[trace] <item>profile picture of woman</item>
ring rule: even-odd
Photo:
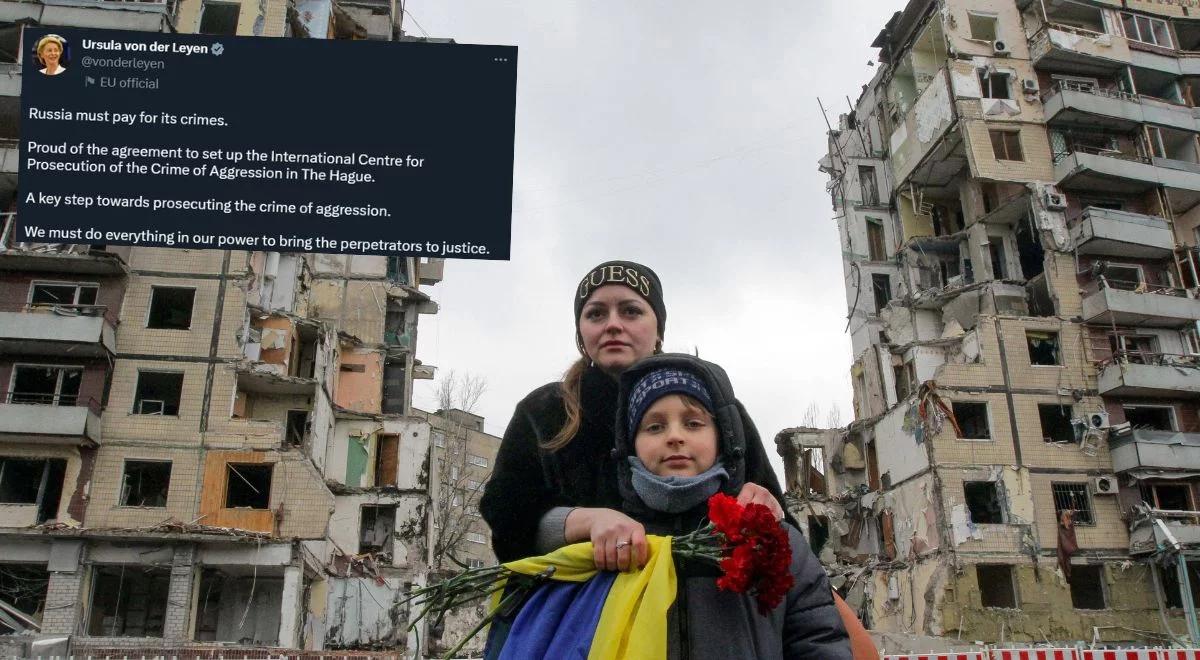
[[[66,41],[61,36],[50,34],[41,38],[36,45],[36,54],[43,67],[39,72],[45,75],[58,75],[66,71],[64,64],[64,56],[66,48]]]

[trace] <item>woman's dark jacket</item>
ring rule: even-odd
[[[779,606],[766,615],[759,614],[753,596],[722,591],[715,584],[720,571],[709,566],[677,561],[678,596],[668,615],[668,656],[670,660],[749,658],[764,660],[851,660],[852,655],[844,625],[833,601],[831,585],[821,565],[796,527],[785,523],[792,552],[790,570],[794,583]],[[621,375],[621,390],[626,393],[649,371],[661,368],[683,369],[702,378],[712,398],[719,440],[718,455],[729,476],[723,489],[728,495],[738,493],[744,483],[748,444],[759,440],[741,406],[735,400],[728,377],[720,366],[686,355],[658,355],[639,362]],[[621,422],[615,432],[618,486],[623,501],[622,510],[644,524],[648,533],[676,536],[692,531],[706,521],[706,503],[681,514],[668,514],[648,509],[634,490],[627,456],[636,455],[634,441]],[[626,419],[628,396],[620,395],[616,419]]]
[[[600,507],[622,510],[622,500],[617,481],[617,463],[613,454],[618,393],[618,383],[596,367],[589,367],[583,374],[581,386],[582,419],[579,431],[566,446],[554,452],[541,449],[539,443],[549,442],[566,423],[560,383],[550,383],[535,390],[518,404],[504,436],[493,470],[480,501],[480,513],[491,529],[493,548],[498,560],[505,562],[539,554],[534,542],[539,522],[546,512],[557,506]],[[713,393],[715,405],[730,407],[745,439],[745,470],[739,481],[755,483],[769,490],[782,503],[782,492],[758,433],[743,407],[728,389]]]

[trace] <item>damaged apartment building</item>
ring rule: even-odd
[[[832,129],[823,161],[839,227],[854,359],[851,369],[855,419],[846,429],[788,429],[777,439],[809,538],[872,629],[995,642],[1088,641],[1162,643],[1200,634],[1188,624],[1200,585],[1200,358],[1197,247],[1200,231],[1200,9],[1195,3],[1160,0],[911,0],[878,34],[879,66],[857,100]]]
[[[395,257],[20,243],[21,218],[9,211],[0,227],[0,628],[2,649],[33,637],[70,636],[73,649],[168,649],[207,644],[320,649],[405,647],[408,612],[401,602],[410,585],[425,582],[432,549],[431,422],[410,405],[414,380],[433,378],[433,368],[415,359],[418,319],[438,307],[420,287],[441,281],[443,261]],[[0,52],[8,55],[0,85],[0,207],[14,209],[21,53],[28,53],[24,26],[70,26],[172,32],[315,38],[400,39],[402,12],[387,0],[149,0],[122,3],[103,0],[0,0]]]

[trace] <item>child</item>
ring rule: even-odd
[[[757,433],[734,398],[728,378],[721,367],[687,355],[666,354],[647,358],[622,373],[615,435],[619,485],[626,513],[643,524],[648,534],[681,535],[698,528],[706,519],[708,498],[718,491],[736,495],[744,483],[746,433]],[[792,554],[791,573],[795,582],[782,603],[766,616],[759,613],[752,595],[719,590],[715,584],[720,570],[708,565],[677,565],[678,591],[668,618],[668,646],[670,658],[788,658],[851,659],[851,649],[825,573],[797,528],[787,527]]]

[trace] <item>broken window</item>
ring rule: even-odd
[[[227,464],[227,488],[225,508],[237,508],[268,509],[270,496],[273,468],[273,464]]]
[[[1141,496],[1144,502],[1155,509],[1171,511],[1191,511],[1195,510],[1192,499],[1191,485],[1185,484],[1163,483],[1147,483],[1143,482],[1139,484]]]
[[[1058,404],[1038,404],[1038,411],[1044,442],[1069,443],[1076,442],[1075,430],[1071,420],[1072,410],[1070,406]]]
[[[873,491],[879,491],[882,487],[882,482],[878,464],[877,453],[875,443],[872,441],[866,443],[868,488]]]
[[[385,552],[390,553],[392,549],[392,540],[395,529],[395,506],[363,505],[361,509],[360,540],[359,554]]]
[[[381,487],[396,486],[398,474],[399,435],[393,434],[380,434],[378,438],[378,444],[375,469],[375,487]]]
[[[1151,362],[1154,355],[1158,353],[1157,337],[1149,335],[1113,334],[1109,336],[1111,349],[1114,353],[1132,363],[1141,364],[1146,364]]]
[[[1018,608],[1017,594],[1012,565],[978,564],[976,568],[976,574],[982,606],[994,608]]]
[[[1100,269],[1104,281],[1109,287],[1126,290],[1134,290],[1144,283],[1143,271],[1140,266],[1109,263],[1103,263]]]
[[[1026,336],[1031,365],[1048,366],[1056,366],[1061,364],[1059,345],[1059,332],[1027,330]]]
[[[170,568],[132,564],[115,566],[94,566],[93,571],[93,588],[89,610],[88,634],[94,636],[119,637],[162,637],[165,612],[167,608]]]
[[[1072,565],[1069,581],[1072,602],[1074,609],[1097,610],[1106,609],[1103,580],[1103,566],[1095,565]]]
[[[827,516],[813,515],[809,515],[807,519],[808,525],[808,531],[807,536],[809,540],[810,546],[814,554],[819,554],[824,547],[829,537],[829,520]]]
[[[952,411],[962,433],[961,439],[976,440],[991,440],[987,403],[983,402],[954,401],[952,405]]]
[[[153,329],[177,329],[186,330],[191,327],[195,289],[180,287],[160,287],[156,286],[151,288],[149,310],[146,327]]]
[[[979,524],[1002,524],[1006,522],[1002,491],[997,481],[968,481],[963,484],[966,502],[972,522]]]
[[[1008,279],[1007,257],[1002,237],[993,236],[989,238],[988,248],[992,266],[993,279]]]
[[[4,457],[0,459],[0,504],[28,504],[37,505],[36,524],[40,524],[57,516],[67,461],[60,459],[35,459]]]
[[[887,254],[885,246],[885,235],[883,226],[881,221],[869,217],[866,222],[868,249],[868,258],[872,261],[887,261]]]
[[[385,365],[384,369],[382,410],[383,414],[404,414],[407,400],[405,393],[405,362],[401,361],[388,361]]]
[[[95,305],[98,293],[98,285],[86,283],[35,283],[31,285],[30,300],[30,305]]]
[[[283,578],[264,575],[264,566],[253,572],[241,567],[231,566],[225,571],[209,567],[201,568],[195,607],[195,640],[205,642],[231,642],[259,646],[277,646],[283,590]]]
[[[893,373],[897,399],[901,401],[907,399],[914,389],[913,382],[915,379],[912,363],[906,363],[893,366]]]
[[[389,256],[387,259],[387,268],[386,275],[389,280],[401,284],[408,284],[409,280],[407,270],[407,257]],[[389,308],[389,314],[392,312]]]
[[[205,0],[202,5],[200,25],[198,32],[202,34],[229,35],[236,35],[240,7],[239,3],[216,2]]]
[[[879,196],[875,173],[875,168],[870,166],[859,166],[858,170],[859,174],[860,192],[863,205],[875,206],[879,205]]]
[[[299,447],[303,446],[307,431],[309,416],[309,411],[305,410],[287,410],[285,437],[287,446]]]
[[[1121,16],[1125,34],[1128,39],[1165,48],[1173,48],[1170,32],[1166,21],[1141,15],[1122,12]]]
[[[993,149],[994,155],[997,160],[1020,161],[1024,160],[1019,131],[996,129],[990,129],[989,133]]]
[[[1167,605],[1172,608],[1183,608],[1178,575],[1178,571],[1174,562],[1168,567],[1158,565],[1154,566],[1159,572]],[[1200,561],[1187,561],[1186,566],[1193,602],[1200,604]]]
[[[48,572],[45,564],[13,564],[5,563],[0,565],[0,599],[36,622],[41,623],[48,587]],[[12,621],[17,626],[9,625],[8,618],[0,617],[0,634],[31,632],[21,626],[19,620]]]
[[[984,14],[972,12],[968,12],[968,20],[971,39],[989,42],[994,42],[997,37],[997,16],[993,14]]]
[[[77,404],[83,373],[82,367],[71,367],[32,365],[15,365],[11,390],[7,402],[29,404],[73,406]]]
[[[891,299],[890,275],[876,273],[871,275],[872,285],[872,290],[876,312],[880,311],[887,306]]]
[[[1006,73],[1000,73],[984,68],[979,70],[978,75],[982,93],[982,97],[986,99],[1011,99],[1010,86],[1010,75]]]
[[[133,410],[133,414],[168,415],[178,415],[182,390],[184,374],[180,372],[139,371]]]
[[[1087,483],[1052,483],[1051,485],[1056,514],[1056,520],[1061,520],[1064,511],[1072,512],[1074,523],[1078,525],[1093,525],[1095,522],[1087,487]]]
[[[120,499],[121,506],[154,507],[166,507],[171,471],[171,461],[147,461],[125,460]]]
[[[1170,406],[1138,406],[1122,405],[1126,420],[1135,429],[1166,431],[1175,431],[1174,407]]]

